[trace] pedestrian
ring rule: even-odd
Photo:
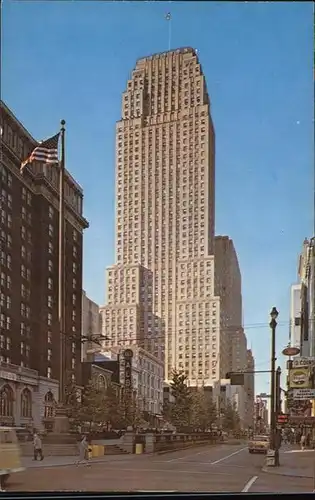
[[[86,463],[86,461],[88,458],[88,444],[86,436],[84,436],[79,445],[79,460],[77,461],[77,465],[79,465],[81,463]]]
[[[300,442],[301,446],[301,450],[304,451],[305,449],[306,437],[304,433],[301,437],[301,441]]]
[[[33,441],[34,452],[34,456],[33,460],[37,462],[37,458],[39,455],[41,462],[44,458],[42,450],[42,442],[38,434],[34,432]]]

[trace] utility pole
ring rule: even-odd
[[[271,332],[271,390],[270,425],[270,449],[275,451],[275,466],[277,466],[279,461],[277,458],[278,452],[276,444],[276,371],[275,367],[276,363],[276,332],[278,312],[274,306],[270,314],[271,318],[270,324]]]
[[[276,371],[276,418],[281,412],[281,368],[279,365]]]
[[[279,460],[279,450],[281,443],[281,432],[277,425],[278,419],[278,417],[281,413],[281,368],[279,365],[276,371],[276,389],[275,412],[275,420],[276,424],[275,435],[275,465],[278,466],[280,465]]]

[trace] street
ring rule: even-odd
[[[110,456],[104,457],[103,461],[80,466],[70,465],[46,467],[43,461],[40,466],[27,469],[23,472],[11,476],[8,486],[7,491],[119,491],[142,491],[219,492],[286,492],[290,493],[309,492],[313,491],[313,479],[305,477],[286,477],[281,475],[267,473],[262,471],[265,458],[263,455],[250,455],[245,445],[226,445],[188,449],[160,455],[144,455]],[[311,461],[314,454],[309,454]]]

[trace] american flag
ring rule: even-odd
[[[58,154],[58,144],[60,133],[43,141],[33,150],[31,154],[21,165],[20,171],[22,174],[26,165],[33,162],[33,161],[37,161],[48,164],[54,164],[59,163]]]

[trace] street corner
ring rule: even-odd
[[[281,465],[278,467],[269,467],[265,465],[264,465],[261,470],[264,473],[277,476],[290,477],[294,477],[300,479],[313,479],[313,475],[309,474],[304,474],[299,470],[300,471],[296,471],[293,469],[289,469],[285,467],[281,467]]]

